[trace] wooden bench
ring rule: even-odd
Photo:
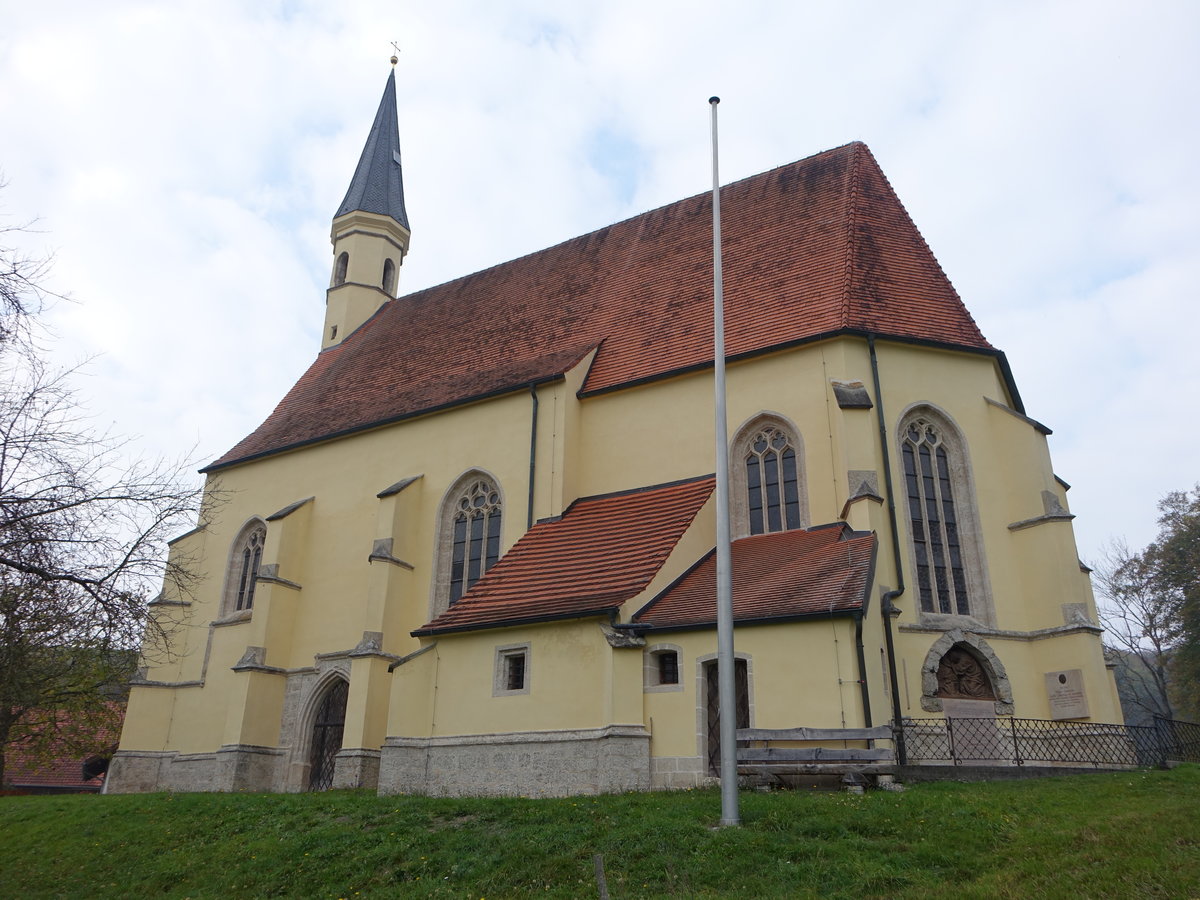
[[[894,749],[877,747],[771,746],[773,742],[810,743],[894,741],[891,726],[884,725],[870,728],[800,728],[777,729],[745,728],[736,730],[738,774],[771,776],[780,781],[784,775],[820,775],[841,774],[844,781],[861,783],[864,776],[893,775],[896,770]],[[742,746],[750,742],[757,746]]]

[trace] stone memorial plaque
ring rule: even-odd
[[[1062,671],[1046,673],[1045,680],[1049,701],[1051,719],[1058,720],[1089,717],[1089,709],[1083,682],[1082,670],[1074,669]]]

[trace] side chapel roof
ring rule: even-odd
[[[873,533],[854,532],[842,523],[805,530],[796,530],[751,536],[732,542],[733,615],[739,623],[846,613],[863,608],[871,581],[877,541]],[[633,616],[633,623],[660,629],[716,626],[716,566],[714,549],[693,568]]]
[[[711,365],[711,196],[705,192],[506,263],[390,301],[343,342],[323,351],[260,427],[209,466],[211,470],[560,377],[592,348],[598,348],[583,386],[584,396]],[[872,334],[999,355],[985,339],[864,143],[855,142],[722,187],[722,208],[727,354],[734,359],[838,334]]]
[[[714,489],[713,475],[696,479],[576,500],[559,519],[537,522],[455,605],[412,634],[418,635],[476,629],[524,622],[598,615],[616,609],[645,590]]]

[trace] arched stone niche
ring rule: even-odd
[[[985,640],[961,629],[951,629],[935,641],[928,652],[922,668],[922,686],[921,707],[928,712],[943,712],[942,697],[961,697],[980,700],[993,700],[996,715],[1010,715],[1014,711],[1011,687],[1004,665]]]

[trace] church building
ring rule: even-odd
[[[711,196],[700,194],[433,288],[398,294],[411,234],[404,198],[393,73],[332,230],[333,258],[323,331],[313,363],[257,429],[204,469],[212,502],[203,526],[173,541],[171,554],[199,575],[187,592],[165,590],[152,609],[172,639],[171,654],[148,654],[134,684],[108,790],[298,791],[360,786],[388,793],[540,795],[682,787],[708,783],[720,763],[717,726]],[[1121,722],[1115,684],[1105,665],[1088,574],[1078,560],[1065,484],[1052,470],[1045,427],[1026,413],[1005,356],[984,337],[865,145],[854,142],[722,187],[737,725],[758,728],[859,728],[954,715]],[[1070,684],[1073,703],[1055,702],[1053,683]]]

